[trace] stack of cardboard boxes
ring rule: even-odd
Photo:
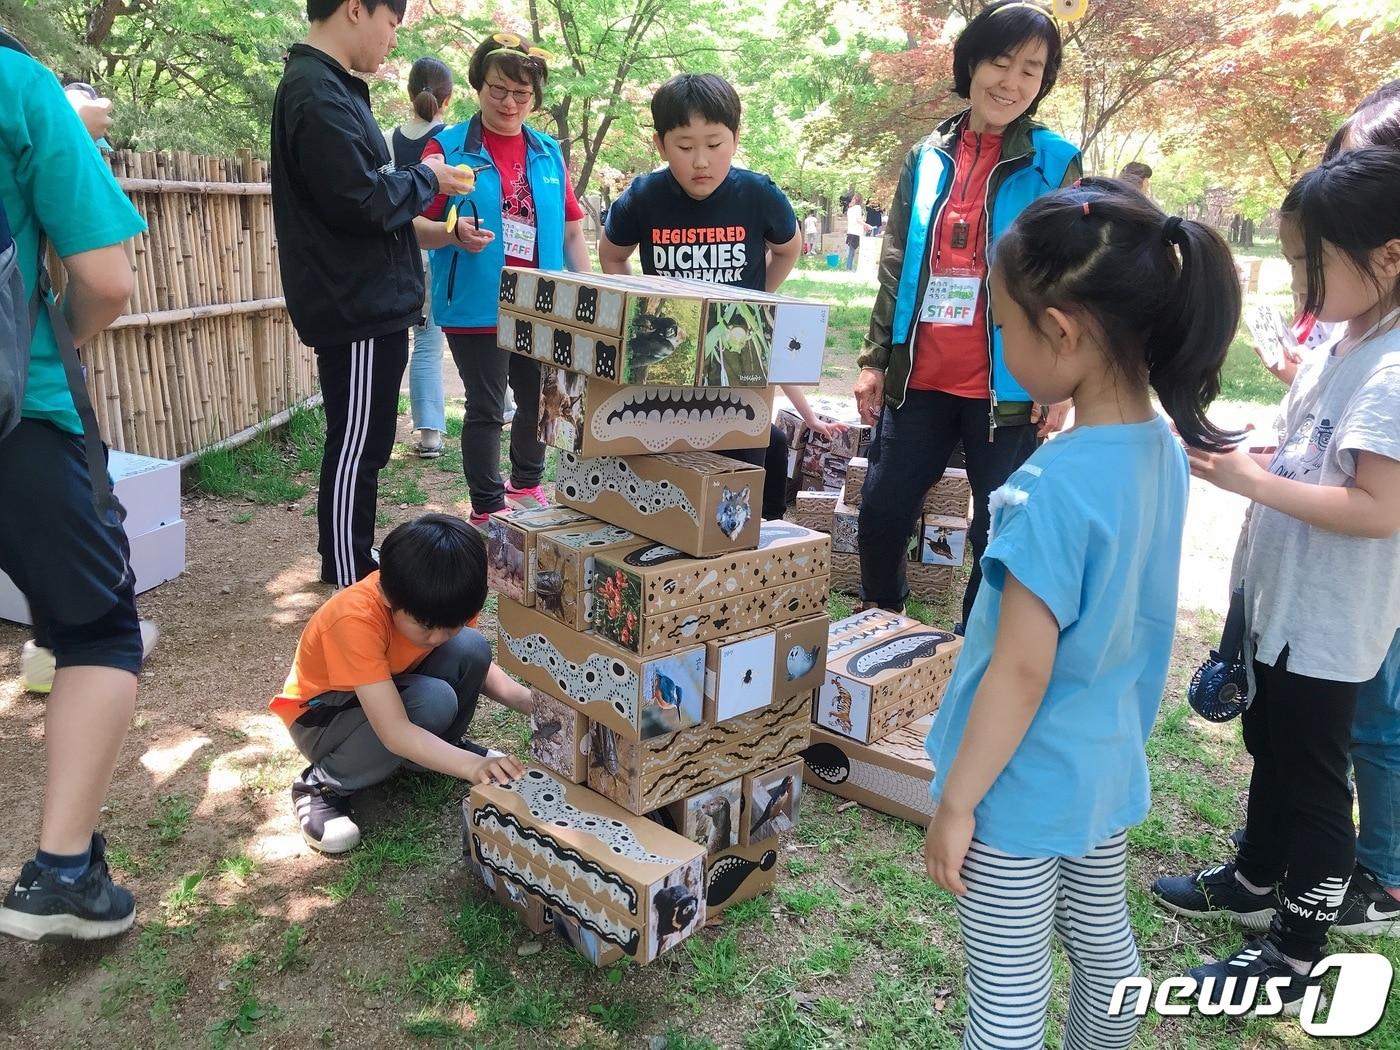
[[[830,538],[786,521],[761,522],[763,471],[712,451],[767,446],[773,382],[816,382],[825,335],[825,307],[701,282],[506,269],[502,279],[501,346],[546,360],[541,435],[561,450],[555,482],[557,507],[500,513],[488,524],[488,565],[498,602],[498,663],[534,690],[532,767],[517,784],[473,789],[464,805],[466,847],[485,880],[536,929],[555,928],[599,965],[625,957],[644,964],[681,941],[717,911],[769,889],[776,877],[777,837],[797,820],[814,697],[826,671]]]

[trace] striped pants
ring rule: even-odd
[[[1116,1050],[1130,1046],[1139,1020],[1132,1012],[1137,994],[1129,993],[1120,1016],[1109,1017],[1108,1006],[1117,981],[1139,974],[1139,960],[1130,924],[1125,895],[1126,833],[1117,834],[1083,857],[1018,858],[974,840],[960,872],[969,892],[956,900],[966,952],[968,1013],[964,1050],[1044,1050],[1046,1016],[1052,988],[1051,935],[1057,932],[1071,962],[1073,973],[1064,1043],[1065,1050]]]

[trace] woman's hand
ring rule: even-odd
[[[868,425],[874,425],[879,417],[884,397],[885,374],[882,370],[873,368],[863,368],[856,382],[853,390],[861,420]]]
[[[939,805],[927,830],[925,849],[926,870],[930,878],[942,888],[957,895],[966,895],[967,889],[961,878],[961,869],[973,837],[976,819],[972,812],[958,813],[943,805]]]
[[[1037,436],[1040,440],[1044,440],[1063,429],[1066,418],[1072,405],[1071,399],[1055,404],[1037,406]]]
[[[494,233],[487,229],[478,228],[475,219],[459,218],[455,228],[454,236],[458,244],[468,252],[477,253],[481,251],[494,240]]]
[[[1187,447],[1191,474],[1227,491],[1252,498],[1254,489],[1258,481],[1269,476],[1268,471],[1243,448],[1239,447],[1223,453],[1215,453]]]

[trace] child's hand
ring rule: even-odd
[[[975,817],[972,813],[958,814],[943,806],[939,806],[928,828],[926,839],[925,858],[927,873],[939,886],[957,895],[966,895],[967,889],[960,876],[961,869],[972,840],[975,827]]]
[[[475,785],[508,784],[523,775],[524,769],[517,760],[507,755],[488,757],[471,755],[468,760],[465,778]]]
[[[1291,348],[1285,345],[1279,347],[1281,357],[1273,358],[1260,346],[1252,344],[1251,348],[1268,370],[1287,386],[1291,386],[1302,358],[1301,352],[1296,348]]]
[[[850,428],[848,424],[837,422],[826,422],[814,416],[810,419],[805,420],[807,426],[812,430],[827,439],[847,432]]]
[[[1188,447],[1187,451],[1191,474],[1209,482],[1224,490],[1252,498],[1253,487],[1262,478],[1268,476],[1268,472],[1241,447],[1222,453],[1213,453]]]

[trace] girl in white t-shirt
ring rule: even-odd
[[[1197,980],[1213,977],[1211,996],[1233,1005],[1277,976],[1289,979],[1282,993],[1285,1009],[1296,1014],[1344,898],[1356,856],[1347,760],[1358,687],[1376,675],[1400,623],[1400,151],[1372,147],[1341,155],[1302,177],[1288,193],[1282,208],[1281,239],[1306,316],[1339,325],[1329,342],[1301,365],[1284,405],[1284,439],[1272,454],[1190,452],[1193,474],[1254,500],[1237,563],[1244,594],[1246,649],[1255,691],[1243,718],[1245,745],[1254,760],[1245,837],[1235,861],[1187,876],[1158,879],[1152,890],[1169,909],[1185,915],[1224,915],[1264,933],[1231,957],[1190,971]]]
[[[852,272],[855,268],[856,255],[860,245],[861,237],[870,231],[864,220],[865,212],[863,199],[860,194],[853,194],[846,211],[846,240],[847,248],[846,269]]]

